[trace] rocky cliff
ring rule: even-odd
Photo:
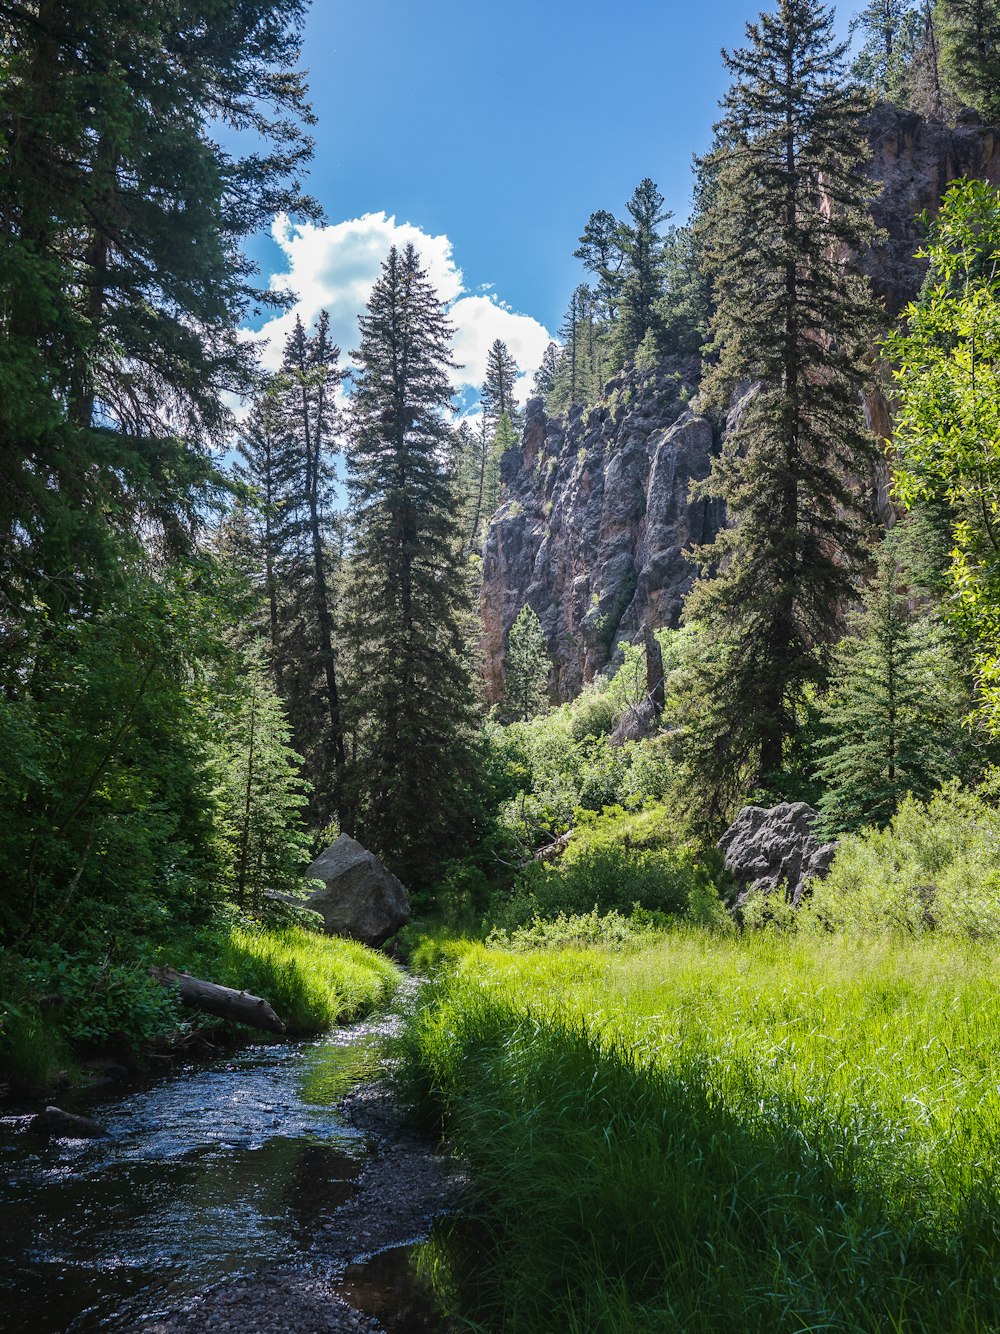
[[[486,696],[491,702],[502,698],[506,635],[520,608],[528,604],[538,613],[554,663],[553,697],[569,699],[610,662],[618,641],[634,639],[644,627],[674,626],[694,576],[690,548],[713,539],[724,519],[719,504],[690,500],[690,483],[705,476],[721,441],[709,421],[686,406],[697,388],[698,365],[670,362],[650,374],[624,373],[609,383],[599,405],[560,418],[548,418],[539,399],[528,405],[522,441],[502,459],[503,503],[490,524],[483,552],[482,607]],[[923,232],[917,216],[935,209],[950,181],[964,174],[1000,183],[1000,144],[997,133],[967,114],[954,129],[883,104],[872,114],[870,172],[883,186],[872,210],[884,238],[861,262],[889,318],[918,293],[925,268],[914,256]],[[891,423],[885,396],[875,391],[865,403],[870,423],[877,434],[888,439]]]

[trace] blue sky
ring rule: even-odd
[[[456,377],[456,389],[476,383],[489,341],[502,336],[530,372],[583,273],[571,255],[590,212],[601,207],[623,215],[625,201],[642,176],[654,178],[679,221],[689,209],[692,154],[706,149],[726,79],[719,48],[742,43],[745,24],[762,6],[742,0],[506,0],[312,0],[302,54],[319,123],[310,186],[327,213],[329,228],[301,232],[279,221],[275,239],[258,237],[251,249],[264,271],[301,292],[301,315],[310,321],[322,305],[333,306],[333,326],[345,349],[352,347],[352,325],[390,242],[414,240],[452,309],[458,332],[457,353],[468,369]],[[838,6],[838,30],[844,35],[855,4]],[[271,326],[273,361],[285,327]]]

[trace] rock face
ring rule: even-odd
[[[708,420],[685,408],[698,383],[698,362],[673,361],[644,376],[624,373],[607,384],[603,401],[585,412],[575,409],[565,418],[547,418],[540,400],[529,402],[521,445],[501,461],[504,502],[491,522],[483,553],[482,606],[486,696],[491,703],[502,699],[506,634],[522,606],[529,605],[538,613],[554,663],[551,691],[554,700],[568,699],[612,661],[618,641],[633,640],[644,627],[674,626],[694,577],[691,547],[712,540],[725,520],[721,504],[690,500],[690,483],[706,476],[721,439]],[[871,212],[886,235],[860,262],[889,318],[919,293],[925,262],[913,259],[922,235],[918,214],[935,210],[950,181],[966,173],[1000,184],[1000,136],[967,113],[954,128],[884,104],[871,113],[870,134],[873,155],[865,170],[883,186]],[[872,430],[883,439],[891,434],[891,413],[884,395],[876,389],[864,402]],[[871,480],[877,519],[888,526],[893,518],[885,467]]]
[[[322,915],[326,933],[351,938],[373,947],[380,946],[410,919],[410,907],[407,891],[397,877],[387,870],[376,856],[347,834],[341,834],[335,842],[311,864],[306,873],[308,878],[324,881],[324,888],[316,892],[302,905]]]
[[[724,854],[726,868],[738,883],[739,891],[734,907],[737,911],[751,895],[783,893],[785,899],[797,907],[811,881],[827,875],[838,845],[833,842],[821,844],[812,831],[818,813],[806,803],[782,803],[770,809],[756,806],[744,807],[716,844]]]
[[[646,377],[620,375],[608,384],[603,402],[585,412],[575,409],[565,418],[547,418],[540,399],[529,402],[520,449],[507,451],[500,463],[505,500],[491,523],[483,552],[482,614],[487,697],[494,702],[503,696],[503,659],[509,627],[525,603],[537,612],[555,663],[553,693],[557,699],[569,699],[609,663],[620,640],[631,640],[645,626],[674,626],[695,572],[686,551],[715,537],[723,515],[720,504],[690,500],[691,483],[706,476],[716,444],[711,423],[685,408],[696,368],[673,363]]]
[[[877,297],[882,298],[888,316],[893,317],[918,294],[926,269],[926,261],[913,258],[925,235],[918,217],[925,211],[935,212],[950,182],[962,176],[977,177],[1000,185],[1000,136],[996,130],[983,124],[975,112],[965,111],[954,128],[887,104],[880,104],[871,115],[869,135],[873,154],[866,170],[883,186],[872,207],[873,220],[887,234],[862,261],[862,268],[868,273]]]

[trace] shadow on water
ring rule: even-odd
[[[211,1282],[270,1263],[300,1259],[325,1217],[351,1194],[370,1147],[363,1135],[340,1121],[329,1105],[358,1080],[370,1075],[378,1062],[379,1036],[368,1030],[313,1043],[254,1045],[211,1065],[190,1063],[122,1097],[90,1096],[75,1103],[108,1130],[106,1139],[44,1142],[27,1133],[25,1118],[0,1118],[0,1331],[42,1334],[125,1328],[142,1316],[165,1310]]]

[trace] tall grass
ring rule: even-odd
[[[440,1114],[471,1165],[488,1237],[488,1282],[475,1290],[472,1315],[490,1328],[523,1331],[855,1331],[984,1331],[1000,1327],[1000,1060],[1000,1002],[996,987],[997,953],[933,941],[750,937],[723,939],[690,932],[675,934],[640,953],[610,954],[596,949],[524,954],[469,947],[433,990],[406,1035],[404,1067],[413,1095],[425,1111]]]
[[[338,1023],[354,1019],[389,1001],[398,984],[399,971],[388,957],[350,940],[328,937],[296,927],[277,930],[235,928],[226,938],[212,979],[266,997],[292,1033],[312,1033],[325,1031]]]

